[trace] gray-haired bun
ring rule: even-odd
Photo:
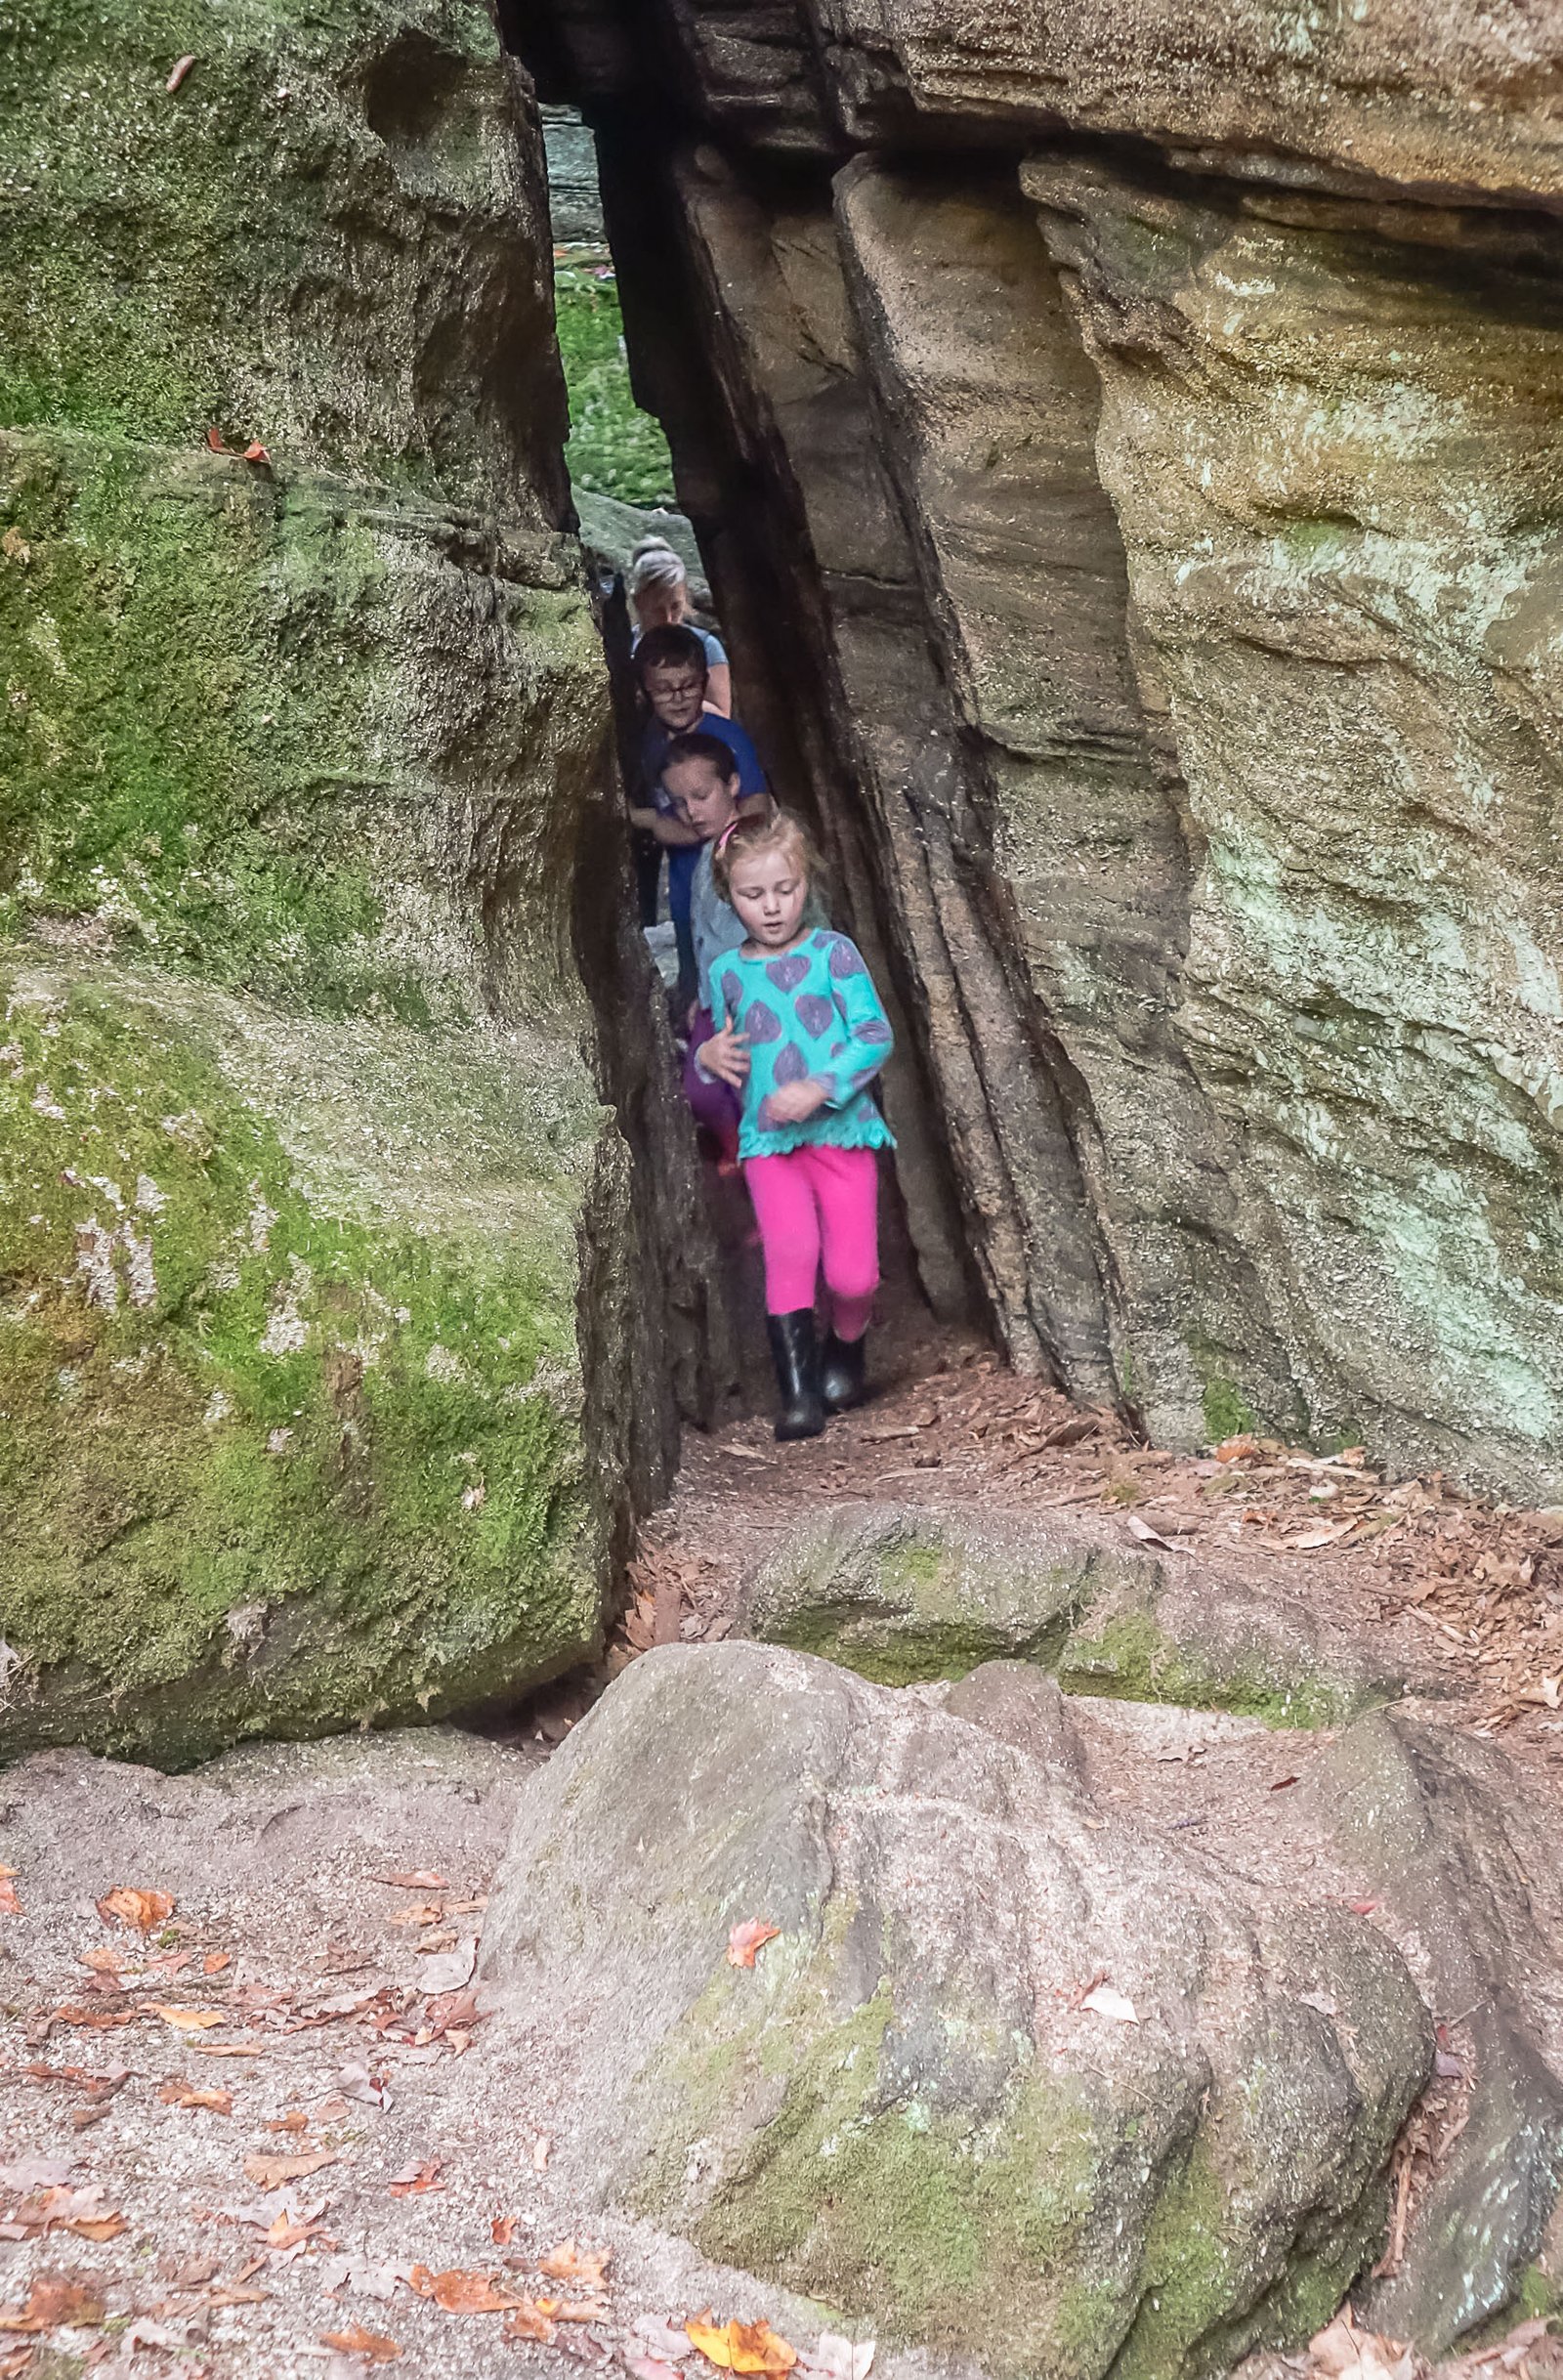
[[[679,587],[688,584],[688,572],[683,560],[663,536],[653,534],[641,539],[633,549],[627,575],[628,590],[633,595],[653,586]]]

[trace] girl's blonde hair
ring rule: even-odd
[[[724,899],[730,900],[733,870],[742,860],[773,848],[789,855],[809,884],[817,883],[823,871],[820,857],[806,829],[796,817],[773,803],[767,815],[740,816],[721,836],[713,850],[712,865],[713,877]]]

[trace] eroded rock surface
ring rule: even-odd
[[[1288,1903],[1098,1816],[1059,1761],[1033,1758],[980,1715],[972,1722],[789,1651],[736,1644],[654,1652],[622,1675],[527,1795],[489,1912],[480,1976],[514,2061],[556,2060],[560,2109],[556,2158],[573,2186],[690,2235],[703,2253],[802,2290],[903,2339],[961,2350],[980,2337],[987,2369],[1168,2376],[1218,2367],[1255,2341],[1306,2337],[1383,2236],[1385,2157],[1429,2061],[1426,2014],[1396,1952],[1346,1912]],[[780,1930],[747,1972],[726,1961],[729,1928],[759,1916]],[[1081,2005],[1105,1977],[1119,2001]]]
[[[752,1636],[826,1657],[880,1682],[965,1679],[981,1665],[1028,1661],[1054,1673],[1071,1691],[1258,1716],[1275,1724],[1320,1726],[1401,1695],[1408,1676],[1302,1603],[1191,1555],[1159,1555],[1117,1544],[1107,1532],[1071,1518],[994,1514],[967,1506],[842,1503],[808,1517],[766,1556],[744,1588],[743,1620]]]
[[[1089,8],[839,4],[728,9],[579,0],[553,20],[579,95],[601,119],[607,199],[643,388],[663,414],[753,723],[785,792],[818,811],[854,924],[897,1009],[898,1059],[886,1080],[912,1239],[935,1305],[984,1307],[1017,1364],[1132,1411],[1162,1441],[1189,1447],[1262,1423],[1526,1501],[1563,1493],[1559,1186],[1558,532],[1563,494],[1552,429],[1563,342],[1554,27],[1530,12],[1333,18],[1244,5],[1213,25],[1153,0],[1103,0]]]
[[[528,88],[479,8],[413,3],[404,9],[188,11],[166,45],[143,11],[40,6],[7,58],[0,166],[9,193],[0,234],[0,772],[4,779],[0,1058],[1,1701],[7,1749],[75,1741],[185,1763],[239,1736],[418,1716],[553,1673],[591,1649],[629,1495],[665,1461],[657,1369],[626,1384],[634,1256],[625,1149],[588,1071],[592,1025],[570,955],[573,864],[599,795],[606,712],[599,647],[570,538],[538,146]]]

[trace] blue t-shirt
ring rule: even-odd
[[[695,729],[679,733],[702,733],[718,737],[731,747],[738,770],[741,796],[767,792],[767,780],[756,749],[745,729],[738,721],[708,707],[702,711]],[[666,816],[675,815],[675,804],[660,783],[661,765],[674,734],[653,715],[642,732],[641,762],[651,805]]]
[[[848,936],[817,928],[781,956],[749,955],[738,949],[719,958],[710,972],[716,1028],[732,1023],[747,1039],[749,1061],[739,1136],[739,1158],[777,1155],[810,1144],[867,1149],[895,1144],[870,1089],[892,1048],[892,1031],[863,957]],[[771,1113],[770,1094],[775,1088],[810,1079],[824,1084],[826,1102],[803,1123],[778,1125]]]

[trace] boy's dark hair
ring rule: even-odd
[[[697,631],[681,624],[665,624],[648,630],[635,649],[634,663],[637,675],[643,684],[649,667],[697,666],[703,677],[708,677],[709,667],[703,643]]]
[[[726,783],[740,775],[738,758],[731,745],[718,735],[699,730],[694,730],[671,739],[661,759],[659,772],[663,779],[674,764],[698,760],[707,762]]]

